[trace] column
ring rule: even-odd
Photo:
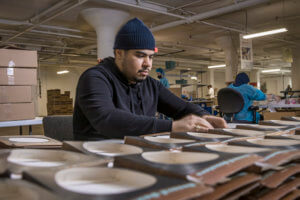
[[[209,69],[208,71],[209,75],[208,79],[209,77],[208,84],[209,84],[213,86],[214,88],[214,69]]]
[[[216,39],[217,44],[224,50],[225,56],[225,62],[226,66],[225,75],[225,82],[228,83],[233,82],[238,71],[238,64],[239,64],[237,48],[238,48],[238,37],[231,35],[225,35],[227,36],[223,36]]]
[[[118,10],[113,9],[101,8],[91,8],[81,11],[81,13],[84,18],[95,30],[97,34],[97,55],[98,59],[102,59],[109,56],[114,56],[113,49],[114,41],[116,34],[121,26],[122,25],[129,19],[129,14],[126,12]]]
[[[254,69],[250,71],[250,82],[256,82],[257,84],[257,88],[260,89],[260,71],[258,69]]]
[[[293,48],[292,50],[293,60],[291,69],[292,83],[292,89],[295,90],[300,90],[300,77],[299,79],[300,71],[300,48]]]

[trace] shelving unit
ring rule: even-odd
[[[194,83],[192,84],[180,84],[182,90],[183,87],[192,86],[196,86],[196,97],[199,98],[198,89],[200,86],[201,88],[201,98],[203,94],[203,87],[208,85],[199,83]],[[202,75],[204,73],[206,73],[206,71],[196,71],[196,74],[197,78],[200,73],[200,81],[201,83],[203,78]],[[180,70],[180,79],[182,79],[182,76],[184,73],[191,72],[191,70]]]

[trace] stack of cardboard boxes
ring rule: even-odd
[[[47,90],[47,109],[48,115],[72,115],[73,113],[73,101],[71,97],[70,99],[70,91],[65,91],[62,95],[60,89],[54,89],[52,90]]]
[[[34,94],[35,88],[37,84],[37,52],[35,51],[16,50],[4,49],[0,49],[0,116],[0,121],[7,121],[18,120],[33,119],[35,116],[35,98]]]

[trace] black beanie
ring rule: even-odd
[[[239,73],[236,77],[235,81],[234,86],[237,87],[244,84],[248,84],[250,82],[249,78],[247,74],[243,72]]]
[[[114,45],[113,49],[122,49],[126,50],[133,49],[144,49],[155,50],[155,40],[150,30],[145,25],[142,21],[137,18],[135,18],[130,20],[124,25],[123,25],[119,31],[116,36]]]

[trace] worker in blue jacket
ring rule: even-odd
[[[166,77],[165,78],[165,73],[163,69],[162,68],[158,68],[156,69],[157,75],[157,76],[159,79],[159,80],[162,84],[164,86],[167,88],[170,88],[169,82],[168,81]]]
[[[253,112],[247,109],[253,104],[253,100],[259,101],[266,100],[266,95],[260,90],[248,84],[250,81],[248,76],[246,73],[242,72],[237,75],[234,83],[230,84],[228,87],[236,90],[241,93],[244,99],[244,106],[242,110],[234,116],[234,120],[245,120],[251,122],[253,121]],[[258,122],[261,118],[260,114],[256,112],[256,122]]]

